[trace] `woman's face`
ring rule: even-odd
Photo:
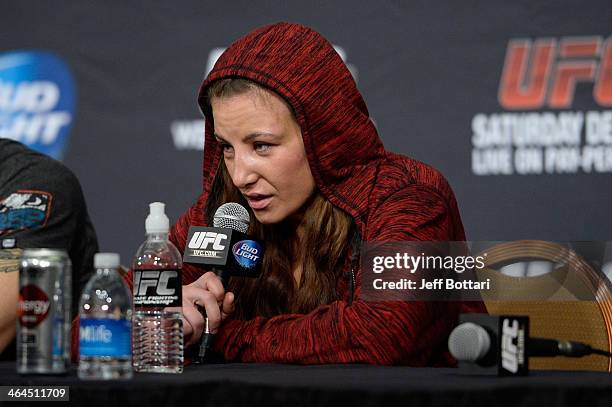
[[[286,103],[277,95],[264,89],[225,98],[213,98],[211,102],[214,120],[215,136],[222,146],[225,164],[235,186],[240,190],[259,221],[264,224],[271,224],[279,222],[299,211],[315,189],[315,184],[307,159],[300,129]]]

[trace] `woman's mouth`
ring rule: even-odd
[[[255,194],[256,195],[244,196],[247,200],[249,206],[254,210],[262,210],[266,208],[270,203],[274,196],[267,195],[263,195]]]

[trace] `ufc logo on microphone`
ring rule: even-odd
[[[576,85],[581,82],[594,82],[593,97],[600,106],[612,106],[612,36],[605,41],[599,35],[588,37],[563,37],[558,40],[553,38],[543,38],[533,41],[526,39],[511,40],[508,45],[498,96],[499,103],[506,109],[538,109],[546,105],[551,108],[568,108],[572,106]]]
[[[226,234],[207,231],[205,232],[195,232],[192,237],[188,245],[189,249],[202,249],[207,250],[212,243],[212,250],[221,251],[225,249],[225,245],[220,242],[225,241],[229,238]]]
[[[178,278],[178,272],[175,270],[166,270],[162,271],[151,270],[147,271],[134,271],[134,294],[137,296],[141,296],[154,295],[152,294],[148,294],[149,288],[155,288],[155,295],[162,296],[176,295],[176,288],[168,288],[172,284],[172,280]],[[173,287],[177,287],[177,285],[173,283]]]
[[[515,342],[518,338],[519,330],[519,323],[516,319],[512,321],[512,327],[509,323],[509,319],[504,319],[503,321],[501,343],[501,347],[502,367],[508,371],[514,373],[518,372],[518,366],[519,362],[518,357],[518,350]]]

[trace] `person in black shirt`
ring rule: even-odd
[[[98,250],[97,236],[89,217],[80,183],[72,172],[61,163],[45,155],[34,151],[15,141],[0,138],[0,351],[3,359],[14,358],[14,341],[16,325],[16,312],[18,292],[18,276],[19,258],[24,248],[48,248],[63,249],[67,251],[72,263],[72,314],[76,314],[81,291],[93,272],[93,256]]]

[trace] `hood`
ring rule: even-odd
[[[210,107],[206,102],[206,91],[212,82],[229,77],[242,77],[258,83],[274,91],[282,97],[293,107],[302,135],[310,167],[317,186],[326,199],[352,216],[362,229],[366,221],[369,193],[374,185],[363,185],[364,180],[374,180],[379,162],[385,153],[383,145],[369,116],[368,110],[351,74],[331,44],[320,34],[305,26],[289,23],[278,23],[256,29],[232,44],[220,57],[200,88],[198,102],[206,120],[203,171],[204,175],[203,186],[205,193],[210,192],[215,172],[222,154],[220,145],[213,136],[214,125]]]

